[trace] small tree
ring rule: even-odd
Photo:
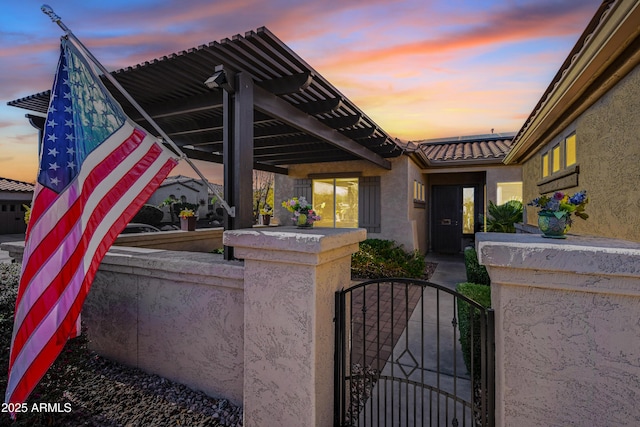
[[[274,206],[274,196],[273,192],[274,178],[274,174],[269,172],[254,170],[253,173],[253,211],[254,219],[257,220],[260,214],[261,210],[265,210],[265,206],[271,207]]]

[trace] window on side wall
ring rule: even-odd
[[[571,166],[577,163],[576,142],[576,134],[574,133],[565,139],[564,144],[565,142],[565,167]]]
[[[573,187],[578,185],[578,175],[579,171],[578,160],[578,144],[576,132],[572,132],[558,142],[557,139],[554,144],[547,147],[546,151],[541,151],[541,181],[537,183],[540,194],[547,193]]]
[[[425,208],[425,191],[424,184],[414,179],[413,194],[414,207],[421,208]]]
[[[543,179],[554,174],[562,173],[569,168],[577,164],[577,137],[575,132],[568,136],[561,142],[554,145],[549,149],[541,154],[541,175]]]

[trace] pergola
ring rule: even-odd
[[[392,168],[388,158],[402,155],[402,148],[352,102],[267,29],[262,28],[239,35],[115,71],[111,73],[162,129],[190,158],[224,164],[224,197],[228,204],[236,207],[234,218],[226,216],[226,229],[252,227],[252,169],[287,174],[287,165],[362,159],[386,169]],[[46,115],[50,90],[12,101],[7,104]],[[103,81],[131,118],[153,134],[153,129],[104,76]],[[45,117],[30,115],[31,123],[42,129]]]

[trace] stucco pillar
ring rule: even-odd
[[[496,418],[498,426],[539,426],[543,425],[602,426],[640,425],[640,290],[640,243],[618,240],[571,235],[565,240],[544,239],[539,235],[520,234],[478,233],[476,239],[479,262],[487,267],[491,280],[493,306],[496,318]]]
[[[274,229],[248,229],[224,231],[224,245],[234,247],[235,256],[245,261],[244,281],[244,423],[245,427],[264,426],[331,426],[333,417],[334,293],[350,283],[350,255],[358,250],[358,243],[366,238],[365,229],[340,229],[322,228],[303,230],[290,227]]]

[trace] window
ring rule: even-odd
[[[464,187],[463,190],[463,234],[473,234],[475,231],[475,187]]]
[[[312,180],[312,202],[314,209],[323,218],[315,223],[319,226],[342,228],[358,228],[358,178],[329,178],[327,179],[316,179]]]
[[[550,172],[550,167],[549,169],[550,164],[549,157],[550,157],[549,153],[545,153],[542,157],[542,176],[545,177],[549,176]]]
[[[576,164],[577,160],[576,155],[576,135],[575,133],[565,139],[565,167],[572,166],[570,165]]]
[[[561,164],[560,145],[556,145],[552,150],[552,172],[554,173],[560,170]]]
[[[542,178],[546,178],[552,174],[563,171],[573,165],[577,164],[577,138],[575,132],[562,141],[562,143],[557,144],[541,156]]]
[[[424,207],[425,199],[425,195],[424,184],[416,180],[414,180],[414,189],[413,193],[414,205],[416,207]]]
[[[356,177],[358,172],[351,174],[344,174],[340,177],[320,176],[304,179],[294,179],[294,195],[299,196],[304,196],[324,220],[315,223],[319,226],[336,227],[358,227],[366,229],[370,233],[381,233],[381,188],[379,176]],[[345,204],[351,208],[345,210]]]
[[[517,200],[522,202],[522,182],[498,182],[497,185],[497,204],[500,205],[505,203],[511,200]]]

